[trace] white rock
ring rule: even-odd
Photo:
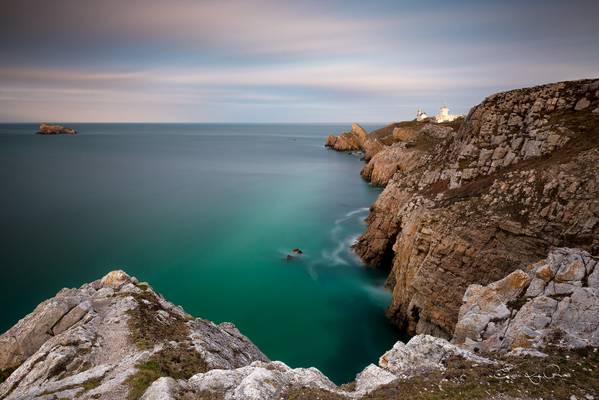
[[[141,398],[141,400],[176,400],[178,393],[180,390],[180,385],[173,378],[169,377],[162,377],[155,380],[145,392]]]
[[[373,364],[372,363],[356,376],[356,392],[363,393],[367,393],[391,382],[397,379],[397,376],[386,370]]]
[[[470,351],[459,347],[450,343],[446,340],[428,335],[417,335],[410,339],[408,343],[397,342],[390,351],[386,352],[379,360],[379,366],[390,371],[394,374],[401,377],[408,377],[424,371],[435,370],[444,370],[447,359],[452,356],[458,356],[475,363],[485,364],[494,363],[490,360],[476,355]]]

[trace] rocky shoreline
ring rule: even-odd
[[[447,338],[452,336],[464,293],[470,284],[488,284],[543,258],[551,248],[563,246],[583,249],[595,255],[599,253],[599,175],[596,170],[599,159],[599,79],[557,83],[499,93],[489,97],[471,110],[464,120],[447,124],[411,121],[394,124],[366,135],[363,144],[375,141],[383,145],[369,159],[361,175],[373,184],[385,188],[371,208],[367,228],[355,246],[355,251],[367,264],[390,271],[387,286],[394,292],[388,315],[397,326],[411,334],[425,333]],[[327,144],[335,143],[329,138]]]
[[[334,150],[365,153],[364,179],[385,188],[371,209],[367,228],[354,248],[366,263],[389,271],[387,286],[394,292],[387,314],[398,327],[415,336],[407,343],[400,342],[357,375],[354,381],[338,387],[315,368],[292,368],[279,361],[271,361],[231,323],[217,324],[192,316],[154,291],[150,286],[119,270],[76,289],[63,289],[0,336],[0,399],[302,399],[594,399],[599,397],[599,254],[599,79],[551,84],[501,93],[488,97],[463,119],[447,123],[412,121],[395,123],[368,134],[358,123],[343,135],[327,137],[326,145]]]
[[[217,324],[191,316],[159,295],[148,285],[121,271],[113,271],[98,280],[75,289],[63,289],[54,297],[44,302],[0,337],[0,399],[232,399],[376,399],[483,398],[506,399],[553,398],[595,398],[599,392],[599,384],[592,377],[599,373],[599,318],[599,259],[581,250],[561,248],[552,251],[546,259],[487,286],[472,285],[465,296],[453,342],[429,335],[416,335],[407,343],[398,342],[374,364],[369,365],[349,384],[337,386],[315,368],[291,368],[279,361],[271,361],[230,323]],[[556,297],[556,286],[565,295]]]

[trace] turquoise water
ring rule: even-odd
[[[322,146],[325,134],[341,131],[348,126],[325,125],[113,124],[74,124],[80,135],[47,137],[32,134],[37,126],[29,124],[0,125],[0,224],[0,296],[3,305],[0,320],[0,331],[4,331],[40,303],[63,287],[73,287],[98,278],[112,269],[121,268],[150,284],[172,302],[182,305],[189,313],[218,322],[231,321],[269,356],[295,367],[315,366],[339,384],[350,380],[369,363],[373,362],[399,338],[383,315],[390,296],[383,288],[384,275],[362,266],[348,247],[364,227],[363,221],[378,192],[358,177],[362,163],[357,157],[327,150]],[[291,262],[285,261],[285,254],[297,246],[306,254]]]

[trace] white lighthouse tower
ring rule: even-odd
[[[453,115],[449,114],[449,110],[447,106],[445,105],[444,105],[440,108],[439,112],[434,118],[436,123],[447,122],[451,122],[460,117],[462,116],[460,115]]]

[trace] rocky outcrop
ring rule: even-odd
[[[248,366],[234,369],[214,369],[207,372],[197,374],[186,380],[175,380],[167,378],[161,378],[155,381],[145,393],[143,399],[181,398],[187,396],[191,398],[216,398],[228,400],[274,400],[292,398],[359,399],[396,380],[403,380],[435,371],[445,371],[449,357],[457,357],[474,364],[496,364],[497,362],[480,356],[451,344],[442,339],[426,336],[417,336],[405,344],[399,342],[379,360],[379,366],[371,364],[358,374],[353,388],[338,387],[319,371],[314,368],[291,368],[279,361],[269,362],[257,361]]]
[[[370,138],[365,141],[363,145],[364,157],[365,161],[370,161],[373,157],[384,149],[385,145],[379,140],[375,138]]]
[[[37,133],[44,135],[51,135],[64,134],[71,135],[78,134],[76,130],[72,128],[67,128],[63,126],[59,125],[53,125],[45,123],[42,123],[39,128]]]
[[[325,146],[330,147],[338,151],[362,151],[364,144],[368,138],[367,132],[358,123],[353,123],[351,131],[343,133],[337,136],[329,135],[326,140]]]
[[[590,346],[599,346],[599,260],[588,253],[577,249],[559,248],[551,251],[546,259],[531,265],[524,270],[516,270],[504,278],[486,286],[472,285],[466,291],[454,334],[453,341],[469,348],[485,351],[509,351],[519,348],[542,347],[547,344],[559,345],[574,348],[582,348]]]
[[[596,255],[599,251],[599,175],[595,172],[599,159],[599,114],[591,112],[599,107],[599,80],[584,80],[546,85],[500,93],[489,97],[473,108],[457,130],[423,123],[407,133],[395,129],[398,142],[375,155],[363,171],[364,177],[386,187],[371,208],[367,229],[355,245],[355,250],[365,262],[390,271],[387,283],[394,293],[387,314],[400,328],[412,333],[424,333],[449,338],[455,327],[464,292],[470,284],[486,285],[545,257],[552,246],[577,247]]]
[[[362,177],[376,186],[386,186],[390,179],[394,176],[397,171],[402,171],[407,173],[413,170],[419,166],[422,152],[418,149],[413,147],[408,147],[407,143],[400,142],[392,145],[376,153],[364,167],[361,172]]]
[[[101,279],[74,289],[63,289],[54,297],[44,302],[0,337],[0,370],[4,381],[0,381],[0,399],[56,399],[63,398],[96,399],[226,399],[232,400],[298,398],[358,399],[398,379],[407,379],[419,373],[444,369],[449,355],[479,363],[493,362],[438,338],[417,336],[405,344],[399,342],[380,359],[378,366],[370,365],[359,373],[354,384],[346,387],[338,387],[315,368],[292,368],[279,361],[270,361],[230,323],[215,324],[209,321],[194,318],[153,291],[149,286],[117,269]]]
[[[462,389],[477,385],[488,376],[509,373],[507,379],[531,375],[530,367],[514,365],[525,361],[512,358],[506,360],[480,353],[481,348],[450,343],[445,339],[419,334],[406,343],[398,342],[379,359],[378,365],[370,364],[350,384],[337,386],[315,368],[292,368],[279,361],[270,361],[230,323],[217,324],[192,317],[154,292],[147,284],[139,282],[122,271],[113,271],[101,279],[74,289],[63,289],[53,298],[42,303],[31,313],[0,337],[0,399],[141,399],[146,400],[183,399],[268,400],[291,399],[412,399],[422,392],[443,394],[443,398],[465,398]],[[546,278],[545,268],[553,271],[546,286],[565,279],[575,287],[570,297],[573,305],[576,291],[596,283],[597,261],[584,252],[560,249],[550,255],[545,264],[539,263],[527,273],[520,271],[526,278],[507,278],[508,284],[498,283],[489,288],[507,297],[530,292],[536,277]],[[588,330],[581,320],[585,317],[596,323],[586,308],[578,307],[580,313],[568,334],[581,338]],[[574,357],[571,362],[577,379],[594,371],[594,361]],[[469,307],[460,322],[465,324],[476,307]],[[503,389],[487,386],[487,393],[501,395]],[[554,393],[554,386],[548,386],[542,393]],[[470,295],[466,304],[472,304],[476,295]],[[520,355],[530,356],[533,352],[520,350]],[[527,290],[521,285],[522,281],[530,282]],[[518,392],[527,392],[517,385]],[[586,269],[580,274],[580,264]],[[578,384],[572,389],[581,390]],[[573,306],[563,312],[573,311]]]
[[[0,398],[7,399],[101,398],[114,399],[126,398],[129,393],[143,392],[152,380],[162,375],[169,375],[177,379],[190,377],[196,373],[218,368],[234,368],[246,366],[255,361],[268,361],[265,356],[230,323],[217,325],[209,321],[193,318],[178,307],[168,302],[150,288],[121,271],[114,271],[99,280],[75,289],[63,289],[55,297],[44,302],[0,337],[0,371],[12,371],[5,381],[0,384]]]
[[[417,335],[410,340],[407,344],[401,342],[397,342],[392,349],[384,354],[379,361],[380,366],[398,376],[405,378],[424,374],[436,370],[445,370],[449,357],[458,357],[471,362],[479,364],[492,364],[496,361],[483,357],[479,356],[469,351],[452,344],[443,339],[427,335]]]

